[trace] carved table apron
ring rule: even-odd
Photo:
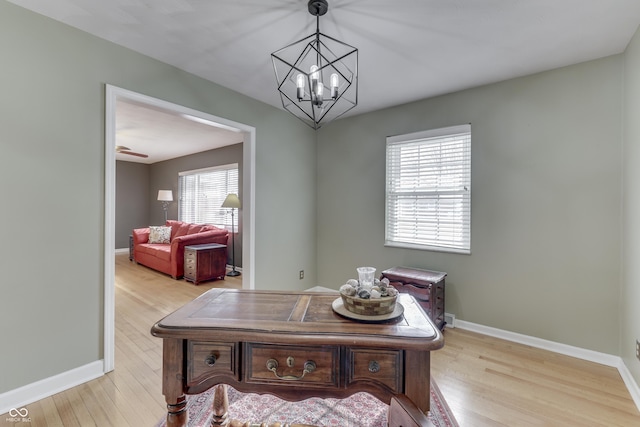
[[[320,293],[212,289],[156,323],[151,330],[152,335],[163,339],[163,391],[168,407],[167,422],[168,427],[186,426],[187,419],[185,394],[199,394],[217,384],[228,384],[242,392],[270,393],[291,401],[299,401],[313,396],[343,398],[360,391],[368,392],[388,404],[393,395],[405,394],[426,414],[430,403],[430,351],[440,349],[445,344],[442,335],[412,296],[402,293],[397,301],[404,306],[404,313],[395,319],[379,323],[364,323],[347,319],[335,313],[331,306],[338,294]]]

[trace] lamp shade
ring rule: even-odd
[[[233,193],[229,193],[231,194],[228,194],[224,201],[222,205],[222,207],[229,208],[240,208],[241,204],[237,194]]]
[[[170,190],[159,190],[157,200],[160,201],[173,201],[172,191]]]

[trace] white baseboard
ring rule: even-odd
[[[24,408],[29,404],[89,381],[104,375],[104,364],[102,359],[85,365],[56,375],[18,388],[4,393],[0,394],[0,414],[4,414],[15,408],[16,409]]]
[[[555,342],[534,337],[469,322],[458,319],[456,321],[456,327],[494,337],[534,347],[551,351],[557,353],[574,357],[617,368],[621,359],[620,357],[581,348]]]
[[[622,359],[620,359],[620,363],[618,367],[617,367],[620,374],[631,395],[631,396],[640,411],[640,387],[631,374],[629,370]]]
[[[546,340],[535,337],[525,335],[456,319],[454,327],[522,344],[589,361],[616,368],[619,372],[634,402],[640,411],[640,387],[631,374],[621,357]]]
[[[128,255],[129,251],[129,248],[118,248],[120,249],[115,249],[115,254],[120,254],[127,253]]]

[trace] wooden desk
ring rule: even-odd
[[[163,339],[163,391],[168,407],[167,422],[168,427],[186,426],[187,419],[185,394],[198,394],[217,384],[228,384],[243,392],[270,393],[294,402],[314,396],[343,398],[360,391],[368,392],[389,404],[393,395],[405,394],[426,415],[430,402],[430,352],[445,345],[442,335],[411,295],[402,294],[398,297],[405,310],[399,318],[382,323],[362,323],[349,320],[333,312],[331,305],[338,295],[325,293],[303,293],[213,289],[156,323],[151,330],[152,335]]]

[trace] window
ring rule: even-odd
[[[428,250],[463,253],[470,253],[471,163],[471,125],[462,125],[387,138],[386,201],[386,216],[385,245]]]
[[[180,221],[201,224],[209,224],[230,229],[232,224],[231,215],[231,209],[220,207],[229,193],[238,193],[238,163],[222,166],[179,173],[179,210],[178,217]]]

